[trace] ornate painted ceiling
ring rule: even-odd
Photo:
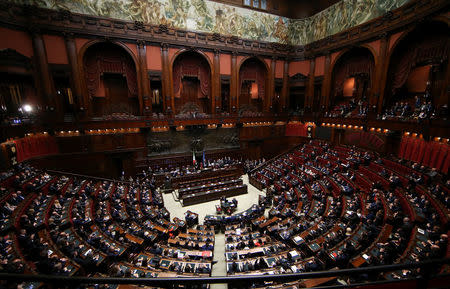
[[[304,45],[337,33],[380,16],[405,4],[411,0],[343,0],[310,17],[301,19],[293,19],[207,0],[11,0],[18,4],[27,4],[56,10],[61,9],[69,10],[75,13],[106,17],[124,20],[139,21],[156,25],[163,24],[176,28],[235,36],[246,39],[297,45]]]

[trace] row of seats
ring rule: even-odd
[[[250,235],[258,233],[258,238],[282,242],[288,246],[286,250],[274,256],[275,262],[267,268],[251,266],[229,265],[229,274],[276,274],[286,272],[301,272],[335,268],[346,268],[407,262],[448,256],[448,206],[441,202],[437,196],[445,200],[447,189],[435,183],[427,187],[424,179],[405,174],[408,170],[396,170],[392,163],[373,154],[359,149],[343,147],[330,147],[326,142],[312,141],[271,161],[265,166],[250,174],[250,182],[261,188],[266,188],[268,197],[272,197],[274,206],[269,210],[269,219],[262,217],[256,218],[252,221],[253,227],[245,234]],[[409,270],[401,272],[392,272],[383,276],[373,275],[369,276],[372,280],[381,279],[400,278],[419,275],[419,271]],[[351,282],[367,279],[368,276],[356,276],[346,281]],[[239,262],[230,259],[231,264]],[[246,264],[248,260],[238,260]],[[293,260],[292,255],[299,256]],[[290,259],[287,253],[292,253]]]
[[[15,169],[3,174],[0,183],[3,195],[1,201],[1,222],[2,226],[0,248],[2,264],[0,271],[13,273],[52,274],[70,276],[128,276],[143,277],[210,276],[212,265],[214,245],[214,228],[207,226],[188,227],[187,223],[176,218],[171,222],[169,212],[164,207],[162,196],[151,177],[132,183],[125,183],[59,175],[51,175],[25,165],[19,165]],[[43,284],[26,284],[37,287]]]

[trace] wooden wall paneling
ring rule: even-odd
[[[29,33],[23,31],[15,30],[3,27],[0,27],[0,37],[2,40],[0,43],[0,49],[11,49],[15,50],[19,53],[29,58],[33,56],[32,40]]]

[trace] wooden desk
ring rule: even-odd
[[[187,183],[204,179],[212,178],[216,177],[229,176],[235,175],[237,177],[241,176],[243,172],[242,173],[242,168],[234,167],[225,167],[227,168],[218,169],[214,170],[209,168],[193,174],[185,175],[172,178],[172,185],[175,189],[176,188],[181,184]]]
[[[259,228],[262,229],[271,225],[281,219],[277,218],[279,217],[274,217],[268,220],[263,223],[259,224]]]
[[[322,277],[324,278],[320,278],[308,279],[303,281],[300,283],[306,287],[306,288],[317,287],[317,286],[328,282],[337,279],[337,277]]]
[[[178,192],[178,196],[181,200],[185,195],[199,192],[206,191],[211,191],[217,188],[222,188],[226,187],[242,185],[243,181],[240,179],[232,179],[234,180],[223,181],[212,183],[204,184],[199,186],[189,187],[184,188],[179,190]]]
[[[223,196],[228,197],[234,196],[247,193],[247,185],[240,185],[238,186],[229,187],[218,189],[185,195],[181,198],[183,206],[191,205],[219,199]]]

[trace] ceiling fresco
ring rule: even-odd
[[[113,18],[122,20],[139,21],[155,25],[165,24],[171,27],[202,32],[216,33],[235,36],[246,39],[296,45],[304,45],[340,32],[380,16],[405,4],[411,0],[343,0],[310,17],[301,19],[293,19],[207,0],[11,0],[12,3],[34,5],[45,8],[56,9],[65,9],[76,13]]]

